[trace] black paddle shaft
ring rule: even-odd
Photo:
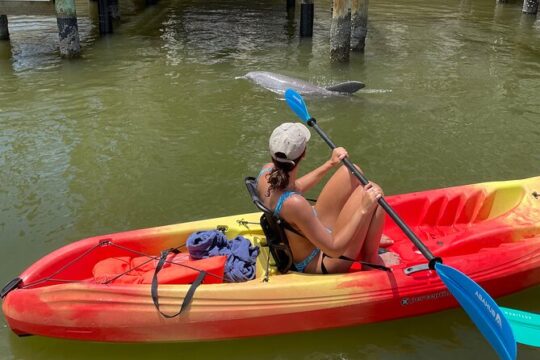
[[[422,254],[429,262],[430,269],[434,269],[437,262],[442,263],[442,259],[439,257],[435,257],[432,253],[423,243],[403,220],[399,216],[383,197],[378,199],[378,203],[414,244]],[[369,181],[353,164],[347,156],[342,161],[345,165],[359,180],[363,186],[367,185]],[[337,147],[322,129],[318,125],[315,119],[311,118],[306,122],[309,126],[313,127],[326,143],[333,149]]]

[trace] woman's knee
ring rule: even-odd
[[[375,216],[377,219],[381,219],[383,222],[386,216],[386,213],[382,206],[379,205],[378,204],[375,212]]]
[[[336,173],[338,176],[347,178],[353,187],[354,188],[358,187],[360,184],[360,182],[356,176],[345,166],[341,166]],[[354,163],[354,167],[359,171],[361,171],[360,167]]]

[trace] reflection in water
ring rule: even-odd
[[[57,27],[55,18],[10,17],[12,41],[0,45],[0,283],[5,283],[39,257],[73,240],[97,234],[252,211],[242,180],[244,176],[255,175],[267,156],[268,133],[280,122],[293,120],[284,102],[275,95],[237,78],[250,71],[274,71],[323,85],[354,79],[368,85],[355,96],[309,100],[310,111],[334,140],[346,147],[370,178],[382,185],[388,194],[483,181],[538,176],[540,130],[539,125],[540,27],[533,17],[522,17],[518,4],[496,4],[491,1],[469,1],[429,2],[424,0],[372,2],[366,53],[353,55],[350,65],[334,67],[329,65],[330,0],[316,2],[313,39],[298,39],[299,12],[288,18],[283,0],[254,2],[237,0],[163,0],[141,12],[136,10],[143,0],[121,1],[123,21],[112,36],[98,38],[95,24],[84,18],[79,20],[84,57],[78,61],[63,61],[57,54]],[[493,352],[462,313],[457,310],[440,314],[359,328],[213,344],[137,345],[90,344],[37,338],[19,339],[0,326],[0,354],[19,359],[107,358],[132,359],[154,357],[156,353],[204,357],[287,358],[460,358],[494,357]],[[507,306],[537,311],[538,288],[505,300]],[[314,136],[304,167],[314,166],[328,158],[328,148]],[[539,350],[520,346],[520,359],[537,359]]]
[[[285,42],[287,38],[279,35],[283,33],[282,28],[287,27],[291,21],[284,17],[282,8],[277,9],[272,4],[246,7],[245,4],[234,2],[229,3],[220,1],[193,4],[174,9],[166,15],[162,30],[167,49],[174,52],[171,57],[178,61],[212,65],[218,63],[240,61],[246,61],[257,58],[257,53],[270,46]],[[291,37],[289,32],[286,37]]]
[[[13,69],[16,73],[28,70],[48,70],[53,69],[61,64],[62,60],[58,54],[58,27],[56,18],[52,17],[32,16],[30,17],[18,16],[9,17],[9,22],[12,65]],[[78,23],[81,41],[81,45],[84,49],[91,45],[95,40],[94,27],[88,18],[79,18]],[[5,61],[9,57],[1,56],[0,63]]]

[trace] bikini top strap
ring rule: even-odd
[[[279,198],[275,208],[274,211],[274,216],[279,216],[280,213],[282,209],[284,203],[289,197],[299,193],[292,191],[285,191]]]
[[[257,177],[256,178],[256,183],[258,183],[259,178],[263,175],[272,171],[273,169],[273,167],[265,167],[267,168],[262,168],[259,173]]]

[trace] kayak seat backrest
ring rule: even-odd
[[[290,270],[294,270],[292,254],[285,231],[285,227],[291,227],[287,223],[264,205],[258,194],[257,187],[257,182],[255,178],[251,177],[245,177],[245,183],[252,200],[255,205],[262,213],[260,220],[261,226],[265,235],[267,244],[271,254],[275,261],[278,269],[281,273],[286,273]]]

